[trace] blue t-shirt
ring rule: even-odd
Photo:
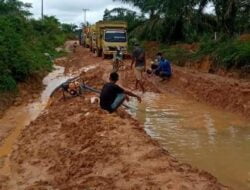
[[[157,70],[160,72],[162,72],[166,73],[170,75],[172,74],[170,62],[169,61],[165,59],[161,59],[159,62],[159,66]]]

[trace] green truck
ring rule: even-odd
[[[109,55],[114,55],[115,51],[116,53],[118,46],[121,50],[122,52],[125,57],[128,53],[128,46],[127,27],[127,23],[123,21],[100,21],[96,23],[96,34],[95,32],[96,38],[96,52],[98,56],[102,56],[104,58]]]

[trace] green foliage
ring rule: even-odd
[[[0,0],[0,53],[1,57],[0,62],[0,91],[12,90],[16,88],[17,83],[26,79],[30,75],[39,71],[51,69],[52,65],[51,61],[43,53],[48,53],[53,56],[56,55],[55,47],[57,47],[63,44],[67,36],[66,31],[63,31],[61,25],[55,17],[45,17],[44,20],[37,20],[29,19],[30,13],[26,10],[31,6],[28,4],[24,4],[16,0]]]
[[[212,33],[217,32],[233,36],[237,33],[241,33],[250,32],[250,0],[195,0],[190,1],[182,0],[131,0],[113,0],[116,1],[120,1],[126,3],[131,4],[140,9],[142,13],[149,15],[149,18],[136,27],[134,32],[141,40],[156,40],[162,42],[175,42],[179,41],[192,42],[198,41],[200,36],[202,36],[207,33]],[[209,3],[213,6],[215,12],[209,14],[204,12],[205,8]]]
[[[201,59],[203,57],[208,55],[212,57],[214,61],[215,67],[220,68],[222,67],[226,69],[240,69],[250,65],[250,42],[243,42],[236,40],[222,38],[221,40],[217,41],[205,39],[200,45],[200,49],[196,52],[191,52],[177,46],[163,46],[160,48],[163,53],[168,59],[172,61],[176,64],[180,66],[184,66],[187,61],[192,61]]]
[[[250,42],[242,42],[237,40],[233,40],[227,39],[228,40],[222,39],[224,40],[216,41],[207,41],[202,43],[201,46],[200,50],[196,53],[195,57],[201,57],[205,55],[211,55],[214,59],[217,66],[227,68],[225,69],[235,68],[239,69],[245,66],[249,66],[250,64]]]
[[[146,18],[142,15],[136,15],[138,14],[134,11],[128,9],[122,8],[115,8],[111,10],[106,9],[104,13],[103,20],[117,20],[126,21],[128,24],[128,32],[130,32],[134,30],[137,26],[142,24],[142,23],[145,19]]]
[[[213,57],[218,67],[233,68],[240,68],[249,65],[250,51],[249,42],[241,42],[232,39],[237,35],[250,32],[250,0],[193,0],[191,1],[181,0],[115,0],[133,5],[141,10],[142,13],[148,15],[147,19],[143,20],[131,31],[130,36],[138,39],[141,41],[157,41],[165,44],[188,43],[192,43],[194,42],[201,43],[201,47],[199,51],[195,53],[189,52],[186,50],[171,46],[163,47],[162,50],[169,59],[181,65],[186,61],[190,59],[198,59],[203,56],[210,55]],[[204,11],[209,2],[215,11],[212,13],[207,13]],[[210,40],[213,38],[215,32],[217,32],[218,36],[225,36],[217,41]],[[206,36],[207,40],[202,39]]]
[[[194,55],[195,54],[191,53],[184,49],[176,47],[170,46],[162,46],[160,49],[164,56],[169,60],[179,66],[184,66],[186,61],[192,59]]]

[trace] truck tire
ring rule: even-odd
[[[97,56],[100,57],[101,57],[102,53],[103,52],[99,49],[97,49]]]

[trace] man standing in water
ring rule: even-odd
[[[101,108],[110,112],[111,113],[115,112],[123,103],[125,100],[129,100],[128,96],[136,97],[137,98],[139,102],[141,102],[141,98],[135,94],[129,91],[127,91],[122,88],[116,84],[119,79],[119,75],[116,73],[114,72],[110,74],[110,82],[105,84],[102,89],[100,97],[100,104]]]
[[[133,68],[134,63],[135,65],[134,70],[136,78],[135,89],[137,89],[139,84],[142,91],[145,92],[144,86],[143,83],[143,72],[147,71],[146,70],[146,58],[144,49],[140,47],[138,43],[135,43],[135,47],[133,51],[131,67],[132,70]]]

